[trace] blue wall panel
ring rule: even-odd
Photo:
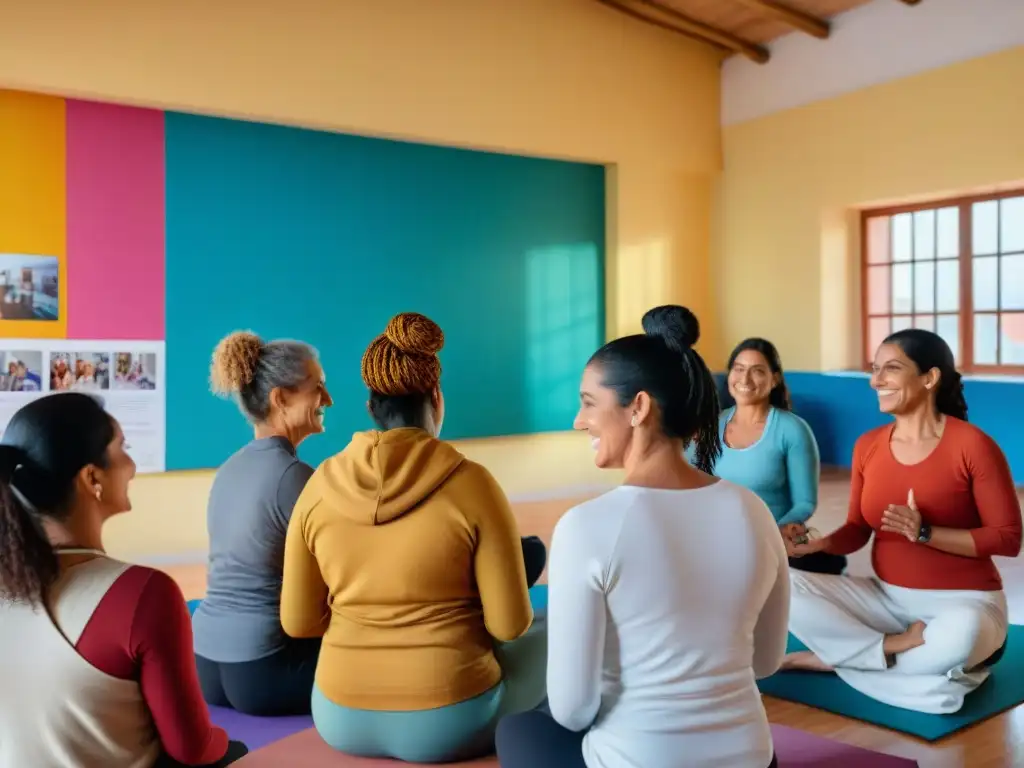
[[[395,312],[413,310],[432,316],[446,332],[442,384],[446,397],[445,437],[466,438],[569,429],[576,407],[579,372],[604,337],[605,180],[603,167],[379,140],[237,121],[167,113],[167,469],[215,467],[248,439],[250,431],[234,408],[208,393],[209,358],[218,339],[234,329],[251,329],[268,339],[284,337],[306,340],[319,348],[336,405],[327,415],[328,435],[311,438],[300,451],[313,464],[343,447],[353,431],[369,427],[358,363],[365,347]]]

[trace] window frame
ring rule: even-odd
[[[974,364],[974,315],[1024,314],[1024,310],[1004,310],[997,302],[997,309],[975,312],[973,304],[973,225],[972,208],[974,204],[1024,196],[1024,187],[988,193],[935,199],[918,203],[863,209],[860,218],[860,236],[861,334],[860,353],[862,370],[870,372],[872,351],[868,350],[870,319],[874,317],[896,317],[899,313],[892,312],[891,296],[889,315],[871,315],[869,311],[869,271],[870,267],[889,266],[889,290],[892,291],[892,239],[891,218],[896,215],[956,207],[958,211],[958,239],[959,253],[955,258],[959,267],[958,338],[960,347],[957,368],[965,374],[988,376],[1024,376],[1024,364]],[[869,259],[869,220],[880,217],[889,217],[890,260],[884,264],[870,264]],[[1019,253],[1014,251],[1004,254],[1000,248],[994,256],[998,258]],[[997,285],[997,296],[1001,295],[1001,273]],[[938,312],[936,307],[930,315],[954,314]]]

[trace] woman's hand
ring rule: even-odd
[[[827,545],[827,541],[823,539],[815,539],[810,537],[807,527],[802,524],[788,524],[779,528],[783,538],[788,557],[800,557],[822,551]]]
[[[891,505],[883,512],[880,530],[895,533],[903,536],[913,543],[917,543],[922,523],[922,517],[916,505],[912,488],[908,494],[907,505]]]

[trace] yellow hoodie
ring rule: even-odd
[[[356,433],[347,448],[319,466],[297,501],[287,533],[280,615],[285,632],[292,637],[324,637],[315,680],[326,698],[345,707],[373,710],[413,711],[454,704],[479,695],[500,682],[501,672],[493,652],[495,641],[510,641],[524,634],[533,621],[517,524],[505,495],[487,469],[463,457],[456,449],[416,428]]]

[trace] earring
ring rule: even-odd
[[[102,497],[102,487],[98,484],[94,486],[94,494],[97,501],[100,501]]]
[[[638,425],[637,415],[635,414],[634,413],[631,419],[631,427],[636,428]]]

